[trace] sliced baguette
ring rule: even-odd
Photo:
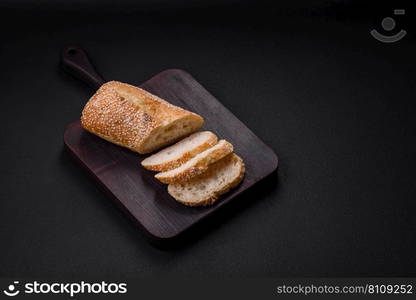
[[[206,172],[182,184],[170,184],[168,187],[168,193],[179,202],[188,206],[204,206],[213,204],[217,200],[219,196],[225,193],[239,184],[244,176],[245,168],[243,161],[240,157],[233,153],[223,158],[210,166]]]
[[[182,183],[187,181],[194,177],[199,175],[206,171],[209,165],[219,160],[229,154],[233,152],[233,146],[228,142],[224,140],[220,140],[216,145],[200,153],[180,166],[174,169],[156,174],[155,177],[162,182],[167,184],[176,183]]]
[[[150,156],[142,161],[141,164],[144,168],[154,171],[167,171],[178,167],[198,154],[215,145],[218,140],[217,136],[211,132],[207,131],[195,133],[173,145],[162,150],[155,154]]]

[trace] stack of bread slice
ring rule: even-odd
[[[242,159],[233,152],[233,145],[225,140],[218,141],[217,136],[211,132],[207,131],[194,133],[186,138],[172,145],[145,159],[141,162],[142,166],[153,171],[160,171],[154,177],[164,183],[168,184],[168,193],[179,202],[189,206],[197,206],[213,204],[218,198],[222,194],[226,192],[240,183],[244,175],[245,167]]]

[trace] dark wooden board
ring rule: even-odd
[[[127,149],[117,146],[83,130],[78,120],[68,125],[64,134],[65,145],[82,164],[127,211],[151,237],[161,240],[171,239],[182,233],[201,220],[232,200],[238,201],[238,195],[272,172],[277,168],[278,160],[274,152],[190,75],[184,71],[176,69],[171,69],[160,73],[141,85],[140,87],[165,99],[171,103],[197,113],[204,117],[205,121],[203,129],[213,131],[220,138],[230,141],[234,146],[235,152],[243,158],[246,165],[246,174],[241,184],[236,188],[221,197],[213,206],[192,208],[183,205],[175,201],[167,192],[167,186],[154,178],[154,172],[148,171],[141,167],[140,162],[148,155],[140,155]]]

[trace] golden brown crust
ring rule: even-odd
[[[225,186],[219,191],[216,192],[212,195],[204,199],[195,202],[183,201],[180,199],[175,197],[169,190],[169,185],[168,188],[168,193],[177,201],[187,206],[193,207],[198,206],[206,206],[211,205],[218,200],[220,196],[239,185],[244,177],[245,173],[245,165],[243,161],[239,156],[234,153],[228,155],[229,159],[238,161],[238,163],[240,166],[240,172],[238,176],[231,182]],[[195,181],[199,178],[194,178]],[[204,177],[204,174],[200,175]]]
[[[173,105],[158,97],[142,89],[123,83],[114,81],[110,81],[101,86],[99,90],[95,93],[84,107],[81,118],[81,124],[87,130],[111,142],[128,148],[139,153],[147,153],[154,150],[151,145],[147,145],[148,140],[159,129],[172,123],[188,118],[202,126],[203,120],[199,115],[193,113]]]
[[[155,175],[155,177],[162,182],[167,184],[178,183],[183,183],[203,173],[208,169],[209,165],[219,160],[224,157],[233,152],[233,146],[228,141],[222,140],[218,143],[223,145],[214,150],[204,157],[196,160],[193,164],[180,172],[175,174],[175,169],[170,170],[166,172],[162,172]]]
[[[209,139],[202,144],[197,147],[196,147],[191,150],[186,152],[180,157],[175,160],[173,160],[168,162],[157,164],[143,164],[143,161],[141,165],[145,168],[152,171],[164,172],[178,167],[192,158],[198,154],[208,149],[213,146],[217,143],[217,137],[213,134],[209,136]]]

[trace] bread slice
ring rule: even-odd
[[[216,145],[200,153],[180,166],[174,169],[156,174],[155,177],[162,182],[167,184],[176,183],[181,183],[187,181],[192,178],[206,171],[209,165],[219,160],[229,154],[233,152],[233,146],[228,142],[224,140],[220,140]]]
[[[216,144],[218,140],[217,136],[211,132],[207,131],[195,133],[171,146],[170,146],[147,158],[142,161],[141,164],[144,168],[154,171],[167,171],[178,167],[193,157]]]
[[[193,178],[185,183],[181,184],[170,184],[168,187],[168,193],[179,202],[189,206],[204,206],[213,204],[217,200],[219,196],[225,193],[239,184],[244,177],[245,167],[242,159],[233,152],[210,166],[207,171],[197,177]]]
[[[142,89],[121,82],[111,81],[101,86],[84,107],[81,118],[81,123],[83,128],[98,136],[118,145],[126,147],[141,154],[148,153],[175,142],[199,129],[203,123],[203,118],[196,114],[175,106],[156,96]]]

